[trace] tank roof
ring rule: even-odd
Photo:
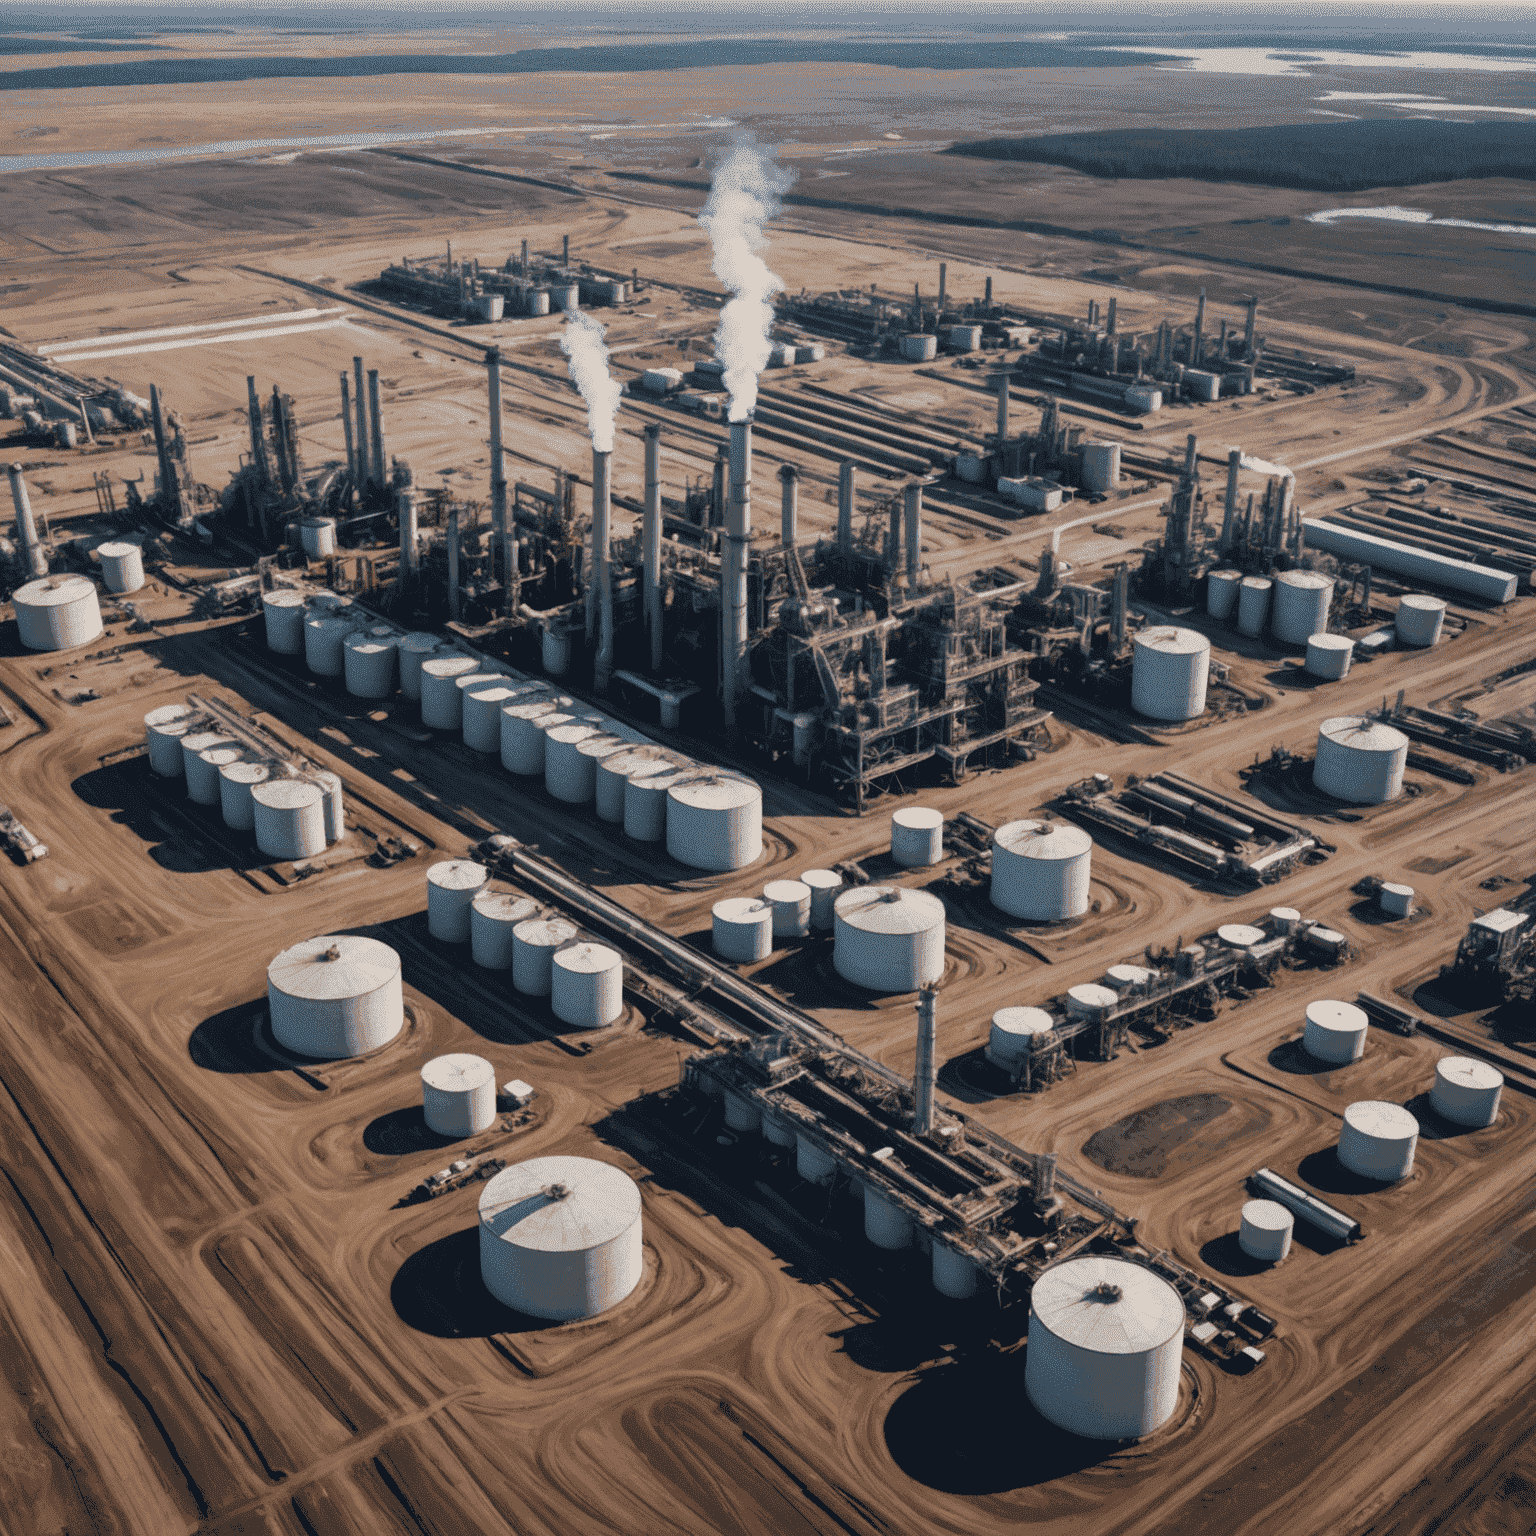
[[[1092,849],[1092,840],[1088,833],[1073,824],[1023,819],[1007,823],[997,829],[993,838],[994,846],[1023,858],[1052,861],[1076,858]]]
[[[112,541],[97,545],[96,554],[106,558],[121,558],[141,551],[141,545],[125,541]]]
[[[1436,1073],[1449,1082],[1465,1088],[1487,1090],[1501,1086],[1504,1080],[1502,1074],[1490,1064],[1466,1057],[1444,1057],[1437,1064]]]
[[[467,1092],[494,1080],[495,1072],[491,1063],[473,1053],[450,1053],[429,1060],[420,1071],[423,1084],[442,1092]]]
[[[438,648],[443,642],[437,635],[424,632],[413,632],[405,635],[398,641],[399,648],[413,652],[428,653]]]
[[[89,594],[94,597],[96,590],[94,584],[83,576],[74,574],[43,577],[27,583],[12,593],[12,604],[34,608],[58,606],[80,600]]]
[[[557,707],[552,699],[546,697],[538,699],[521,701],[504,706],[502,714],[520,719],[533,719],[541,715],[555,712]]]
[[[1373,752],[1392,752],[1408,749],[1408,739],[1403,733],[1384,723],[1359,716],[1346,716],[1325,720],[1320,727],[1320,736],[1351,750]]]
[[[607,946],[590,942],[582,942],[568,945],[557,952],[553,959],[553,963],[568,971],[579,974],[596,974],[610,970],[616,965],[622,965],[622,958],[618,952]]]
[[[1197,630],[1175,626],[1157,626],[1141,631],[1133,636],[1135,646],[1168,654],[1197,654],[1210,651],[1210,640]]]
[[[1153,1272],[1129,1261],[1107,1257],[1090,1256],[1068,1260],[1045,1271],[1034,1283],[1030,1312],[1056,1337],[1092,1353],[1114,1355],[1132,1354],[1158,1348],[1183,1331],[1186,1310],[1176,1289]]]
[[[272,767],[268,763],[245,759],[241,759],[226,764],[220,768],[221,777],[232,782],[253,785],[264,781],[270,777]]]
[[[791,879],[780,879],[766,883],[763,894],[768,901],[787,902],[797,902],[809,898],[811,894],[811,887],[803,881]]]
[[[398,643],[392,635],[380,636],[369,630],[356,630],[343,642],[347,649],[366,654],[376,654],[397,648]]]
[[[244,759],[244,749],[236,745],[221,746],[205,749],[199,753],[201,760],[212,766],[222,768]]]
[[[400,975],[400,960],[396,951],[379,941],[360,935],[325,935],[305,940],[280,952],[268,965],[268,983],[288,996],[317,1001],[341,1000],[370,993]]]
[[[1352,650],[1355,643],[1353,639],[1347,636],[1326,632],[1320,632],[1308,637],[1308,645],[1323,650]]]
[[[192,707],[185,704],[167,704],[147,712],[144,718],[146,727],[161,726],[193,716],[195,712]]]
[[[668,788],[669,798],[688,807],[703,810],[730,810],[750,805],[761,799],[761,792],[756,783],[742,778],[720,774],[709,774],[689,778]]]
[[[1049,1013],[1037,1007],[1027,1006],[1011,1006],[999,1010],[992,1015],[991,1026],[1004,1033],[1028,1037],[1047,1032],[1055,1028],[1055,1021]]]
[[[1319,1028],[1353,1032],[1369,1028],[1369,1020],[1365,1012],[1356,1005],[1341,1001],[1324,999],[1308,1002],[1306,1009],[1307,1022]]]
[[[182,751],[196,755],[216,747],[236,744],[235,739],[228,736],[217,730],[206,729],[184,735],[181,739]]]
[[[1298,589],[1319,590],[1326,587],[1331,589],[1334,583],[1332,578],[1318,572],[1302,570],[1290,570],[1277,573],[1274,579],[1279,584]]]
[[[513,929],[514,938],[524,944],[553,948],[572,940],[578,931],[575,924],[564,918],[552,917],[548,918],[531,918],[517,924]]]
[[[940,898],[928,892],[888,885],[870,885],[847,890],[835,899],[834,907],[835,915],[852,928],[879,934],[903,934],[925,932],[945,922],[946,910]]]
[[[466,696],[492,703],[498,703],[502,700],[515,697],[518,691],[501,680],[483,688],[474,687],[467,691]],[[462,679],[459,686],[464,686]]]
[[[300,607],[308,601],[307,595],[299,590],[288,588],[280,588],[262,594],[263,605],[269,607]]]
[[[825,869],[811,869],[802,872],[799,878],[802,883],[814,889],[835,889],[844,883],[842,877],[834,871]]]
[[[1359,1101],[1348,1106],[1344,1113],[1344,1120],[1354,1131],[1382,1140],[1405,1140],[1419,1134],[1419,1122],[1408,1110],[1399,1105],[1386,1101]]]
[[[428,869],[427,878],[430,883],[446,889],[455,890],[473,889],[482,886],[489,876],[485,865],[469,860],[456,859],[437,862]]]
[[[600,733],[594,725],[572,722],[551,727],[546,732],[547,741],[559,744],[578,744]]]
[[[572,1156],[547,1156],[512,1165],[494,1176],[482,1190],[478,1204],[479,1221],[493,1236],[521,1248],[560,1253],[581,1252],[605,1243],[629,1229],[641,1213],[641,1193],[633,1180],[620,1169],[594,1159]]]
[[[1249,1225],[1263,1230],[1278,1231],[1290,1229],[1294,1223],[1293,1215],[1286,1207],[1275,1201],[1255,1198],[1244,1203],[1241,1210],[1241,1219]]]
[[[316,785],[300,779],[271,779],[253,786],[252,796],[260,803],[274,810],[298,809],[310,806],[318,806],[324,797],[324,792]]]
[[[472,910],[483,917],[499,922],[520,923],[535,915],[539,904],[531,897],[515,892],[486,889],[477,894],[472,900]]]
[[[594,735],[578,743],[578,754],[601,760],[615,756],[626,755],[631,744],[616,736],[598,730]]]
[[[479,664],[471,657],[456,655],[430,657],[422,663],[422,672],[427,675],[446,678],[456,678],[464,674],[476,672]]]
[[[892,819],[893,823],[899,826],[915,830],[929,830],[943,825],[944,819],[942,812],[935,809],[923,807],[910,807],[893,812]]]
[[[1433,611],[1444,610],[1448,605],[1444,599],[1427,594],[1410,593],[1402,596],[1399,602],[1399,608],[1405,607],[1427,611]]]
[[[726,922],[756,922],[765,917],[771,919],[773,910],[770,901],[755,897],[728,897],[717,901],[712,908],[712,915]]]

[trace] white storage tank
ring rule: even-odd
[[[189,798],[195,785],[203,796],[201,803],[213,803],[206,798],[206,775],[199,772],[199,761],[202,753],[210,749],[237,745],[235,739],[212,727],[205,720],[199,729],[187,732],[180,737],[181,775],[186,782]]]
[[[768,900],[750,897],[729,897],[716,902],[712,908],[712,947],[719,957],[735,963],[749,963],[767,958],[773,949],[774,908]]]
[[[1173,626],[1155,626],[1136,633],[1133,638],[1132,706],[1136,712],[1152,719],[1174,722],[1196,719],[1205,709],[1210,656],[1210,641],[1196,630]]]
[[[523,1315],[558,1321],[594,1317],[624,1300],[637,1287],[643,1272],[641,1197],[637,1184],[619,1169],[593,1159],[550,1155],[506,1167],[485,1185],[478,1202],[481,1279],[493,1297]]]
[[[518,690],[502,680],[495,683],[464,689],[462,697],[462,739],[465,746],[484,754],[500,754],[502,710],[518,696]]]
[[[344,676],[345,667],[344,654],[345,640],[354,633],[356,627],[352,619],[332,612],[318,612],[306,619],[304,629],[306,667],[313,675],[331,678]]]
[[[937,338],[934,334],[920,333],[910,333],[902,336],[900,344],[902,357],[906,360],[916,362],[929,362],[935,359],[937,351]]]
[[[580,757],[590,764],[593,786],[592,793],[582,803],[590,801],[595,805],[603,763],[612,758],[630,756],[634,748],[633,733],[617,734],[611,727],[612,723],[608,722],[599,727],[597,734],[579,743],[576,749]],[[620,797],[620,817],[622,814],[622,798]]]
[[[342,781],[338,775],[328,770],[317,770],[308,775],[321,789],[324,797],[323,802],[324,832],[327,844],[339,841],[345,833],[345,808]]]
[[[1369,1024],[1368,1016],[1357,1005],[1335,1000],[1315,1000],[1306,1006],[1303,1046],[1306,1053],[1316,1060],[1336,1065],[1349,1063],[1360,1059],[1364,1052]]]
[[[799,878],[811,891],[810,928],[818,932],[832,931],[834,925],[834,907],[836,898],[844,888],[842,877],[832,870],[814,869],[802,872]]]
[[[221,774],[223,769],[243,760],[246,755],[245,749],[237,744],[231,743],[206,749],[187,765],[187,784],[188,798],[195,803],[213,807],[221,804]]]
[[[1185,368],[1183,379],[1186,391],[1191,399],[1206,402],[1214,402],[1219,398],[1221,387],[1221,376],[1207,371]]]
[[[272,771],[270,765],[264,762],[244,759],[227,764],[220,769],[220,806],[225,825],[233,830],[250,831],[254,829],[255,807],[253,796],[254,787],[269,780]]]
[[[479,673],[478,663],[470,657],[455,653],[429,657],[420,664],[420,695],[423,726],[458,733],[462,727],[462,695],[457,685],[458,678]]]
[[[184,771],[181,741],[203,719],[191,707],[184,704],[168,704],[147,712],[144,718],[150,769],[161,777],[180,777]]]
[[[343,664],[345,683],[348,694],[354,697],[369,699],[385,699],[393,692],[398,638],[387,626],[375,626],[369,629],[355,631],[345,637],[343,644]]]
[[[1028,1062],[1030,1055],[1054,1030],[1054,1019],[1048,1012],[1037,1007],[1017,1006],[1000,1009],[992,1015],[986,1057],[992,1064],[1011,1076],[1019,1075]]]
[[[931,893],[884,885],[872,885],[845,890],[834,903],[834,965],[840,977],[878,993],[905,993],[938,983],[944,972],[946,915],[943,902]]]
[[[1393,1182],[1404,1179],[1412,1170],[1419,1131],[1418,1120],[1404,1107],[1385,1101],[1361,1101],[1350,1105],[1345,1111],[1337,1147],[1338,1162],[1347,1170],[1363,1177]]]
[[[714,872],[737,870],[753,863],[762,854],[762,795],[758,784],[742,777],[721,773],[693,775],[667,789],[666,826],[667,852],[676,860],[693,868]]]
[[[891,817],[891,857],[898,866],[906,868],[928,867],[939,863],[943,856],[943,835],[944,819],[942,813],[931,808],[913,807],[896,811]]]
[[[334,554],[336,549],[336,522],[333,518],[314,516],[299,519],[299,527],[302,551],[308,560],[322,559]]]
[[[1273,613],[1271,632],[1276,640],[1289,645],[1305,645],[1311,636],[1326,632],[1334,584],[1331,577],[1312,571],[1292,570],[1276,574],[1273,592]]]
[[[1355,643],[1347,636],[1320,632],[1308,637],[1305,669],[1309,674],[1325,680],[1340,680],[1349,673]]]
[[[591,758],[582,756],[578,749],[583,742],[603,735],[596,725],[574,721],[544,731],[545,788],[553,798],[569,804],[584,804],[595,798],[596,765]]]
[[[944,1296],[959,1300],[970,1299],[976,1295],[979,1284],[978,1269],[970,1258],[935,1237],[932,1245],[931,1262],[931,1276],[934,1289]]]
[[[96,552],[100,560],[103,584],[108,593],[127,594],[141,589],[145,584],[141,546],[128,542],[110,542],[99,545]]]
[[[1259,1199],[1245,1202],[1241,1209],[1239,1247],[1245,1255],[1259,1261],[1274,1263],[1284,1259],[1290,1250],[1295,1219],[1289,1209],[1275,1201]]]
[[[280,588],[263,593],[262,597],[266,642],[268,649],[277,654],[298,655],[304,652],[305,595],[297,590]]]
[[[1440,637],[1447,605],[1443,599],[1424,594],[1406,594],[1400,599],[1395,618],[1395,635],[1398,643],[1406,647],[1423,648],[1434,645]]]
[[[1136,994],[1149,985],[1157,976],[1157,971],[1130,964],[1116,964],[1108,967],[1102,983],[1123,996]]]
[[[81,575],[54,575],[29,582],[15,590],[11,597],[22,645],[33,651],[52,652],[73,649],[101,637],[103,628],[96,588],[90,580]]]
[[[1075,1016],[1101,1022],[1120,1004],[1120,996],[1115,990],[1097,983],[1087,983],[1071,986],[1066,993],[1067,1009]]]
[[[1263,930],[1254,925],[1233,923],[1220,925],[1217,931],[1217,938],[1227,947],[1245,951],[1264,941],[1266,936]]]
[[[797,1174],[808,1183],[821,1186],[828,1186],[833,1182],[837,1169],[836,1160],[821,1147],[803,1133],[797,1132],[795,1139]]]
[[[1210,617],[1222,620],[1230,618],[1237,603],[1239,589],[1242,579],[1241,571],[1233,569],[1221,569],[1209,572],[1207,578],[1207,612]]]
[[[513,986],[520,994],[531,996],[549,996],[552,988],[552,964],[554,955],[564,946],[576,940],[578,931],[576,925],[563,918],[531,918],[517,924],[513,931]]]
[[[488,1061],[471,1053],[453,1053],[433,1058],[421,1068],[424,1120],[429,1130],[446,1137],[460,1138],[475,1135],[490,1129],[496,1118],[496,1088],[494,1067]]]
[[[577,310],[579,306],[579,284],[553,284],[548,291],[552,311],[564,312]]]
[[[1118,442],[1089,441],[1082,445],[1082,463],[1081,478],[1083,491],[1090,493],[1103,493],[1117,488],[1120,482],[1121,446]]]
[[[668,798],[672,789],[686,784],[698,775],[698,770],[691,765],[674,765],[665,773],[650,775],[632,775],[626,783],[625,796],[624,829],[626,835],[638,841],[656,843],[667,836]]]
[[[1319,791],[1351,804],[1381,804],[1395,799],[1402,793],[1409,738],[1391,726],[1359,716],[1345,716],[1324,721],[1319,731],[1312,781]]]
[[[1404,884],[1388,882],[1381,886],[1379,894],[1379,903],[1381,911],[1388,916],[1397,917],[1410,917],[1414,909],[1415,891],[1413,887]]]
[[[299,779],[269,779],[252,785],[253,825],[258,849],[272,859],[295,860],[322,854],[326,846],[323,791],[316,785]]]
[[[441,644],[437,636],[423,632],[413,632],[402,637],[397,644],[397,652],[400,690],[404,698],[419,702],[421,695],[421,670],[425,661],[437,653]]]
[[[949,350],[957,352],[974,352],[980,347],[983,329],[980,325],[953,325],[946,328],[946,346]]]
[[[575,942],[558,949],[551,957],[551,1007],[556,1017],[566,1024],[587,1029],[601,1028],[618,1020],[623,1014],[623,960],[618,952],[604,945],[588,942]]]
[[[891,1252],[912,1247],[914,1235],[913,1221],[906,1211],[871,1185],[865,1184],[863,1197],[865,1237],[877,1247]]]
[[[770,881],[764,886],[763,896],[772,909],[772,929],[774,937],[806,937],[810,930],[811,888],[800,880],[785,880]]]
[[[645,749],[632,747],[625,751],[605,755],[596,759],[595,808],[599,820],[612,824],[623,824],[625,787],[631,773],[641,776],[663,772],[669,766],[664,759]]]
[[[1087,832],[1073,825],[1026,819],[1006,823],[993,834],[990,898],[993,905],[1015,918],[1039,921],[1058,921],[1082,915],[1088,909],[1092,842]]]
[[[428,927],[430,936],[442,942],[461,943],[469,941],[471,934],[471,912],[475,897],[487,886],[489,875],[485,866],[472,860],[454,859],[437,862],[427,871]]]
[[[1271,908],[1267,915],[1273,932],[1278,936],[1288,936],[1294,934],[1302,916],[1298,909],[1281,906]]]
[[[1143,1266],[1110,1256],[1073,1258],[1045,1270],[1032,1287],[1024,1385],[1030,1402],[1045,1419],[1074,1434],[1100,1440],[1134,1439],[1150,1434],[1171,1417],[1178,1401],[1186,1307],[1174,1286]]]
[[[1262,634],[1268,616],[1273,584],[1268,578],[1249,576],[1243,578],[1239,586],[1238,601],[1238,629],[1241,634],[1248,637],[1256,637]]]
[[[500,724],[500,750],[503,767],[509,772],[525,777],[543,777],[545,770],[545,740],[539,725],[540,719],[560,712],[552,696],[545,696],[520,700],[502,707]]]
[[[400,958],[392,948],[374,939],[353,935],[318,936],[281,951],[269,964],[267,989],[272,1033],[280,1045],[299,1054],[320,1059],[339,1059],[372,1052],[397,1037],[404,1025]]]
[[[1468,1127],[1481,1128],[1492,1125],[1497,1118],[1503,1083],[1503,1075],[1489,1064],[1467,1057],[1444,1057],[1437,1062],[1430,1102],[1435,1112],[1452,1123]]]
[[[513,965],[514,947],[513,933],[517,925],[537,916],[538,906],[532,898],[511,892],[483,888],[472,899],[470,917],[471,954],[475,964],[488,969],[508,969]]]

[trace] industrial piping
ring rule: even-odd
[[[28,574],[34,579],[48,575],[48,563],[37,534],[36,525],[23,475],[22,465],[18,462],[10,465],[8,471],[15,512],[18,536]]]
[[[660,576],[662,519],[659,451],[660,423],[652,422],[645,427],[645,491],[642,544],[644,611],[650,642],[651,670],[657,672],[661,671],[663,656],[663,621]]]

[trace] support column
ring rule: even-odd
[[[15,513],[17,533],[28,578],[39,578],[48,575],[47,558],[39,539],[21,463],[10,464],[8,472]]]
[[[793,465],[784,464],[779,471],[782,487],[781,518],[781,542],[786,550],[793,549],[797,541],[798,499],[798,471]]]
[[[650,666],[654,673],[661,672],[663,657],[663,621],[660,576],[662,520],[659,454],[660,423],[652,422],[645,427],[645,470],[642,550],[643,566],[643,609],[650,642]]]
[[[838,516],[836,541],[839,552],[845,556],[851,555],[853,547],[853,516],[855,497],[856,465],[850,461],[845,461],[840,465]]]

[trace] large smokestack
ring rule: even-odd
[[[935,1104],[936,1070],[937,994],[933,988],[922,988],[919,993],[917,1005],[917,1050],[913,1089],[914,1101],[913,1134],[927,1137],[933,1130]]]
[[[645,493],[642,547],[644,607],[645,620],[650,638],[651,671],[661,671],[663,656],[662,599],[660,579],[662,520],[659,453],[660,423],[652,422],[645,427]]]
[[[918,586],[921,564],[921,544],[923,501],[923,486],[919,481],[905,486],[903,492],[905,535],[905,568],[909,592],[915,592]]]
[[[1117,332],[1117,300],[1115,296],[1111,296],[1108,302],[1108,309],[1106,327],[1107,335],[1114,336]]]
[[[798,499],[798,472],[794,466],[786,464],[779,470],[782,486],[781,523],[781,540],[786,550],[794,548],[797,541]]]
[[[397,508],[400,536],[400,577],[403,582],[414,576],[417,568],[417,545],[418,535],[416,493],[412,488],[401,488],[398,495]]]
[[[736,724],[736,701],[745,681],[748,649],[747,620],[747,557],[751,531],[751,492],[752,458],[751,426],[747,420],[730,422],[729,487],[725,534],[722,548],[721,603],[722,629],[722,687],[724,719],[728,727]]]
[[[8,471],[15,512],[18,540],[22,548],[26,571],[30,577],[36,578],[48,575],[48,562],[39,540],[21,463],[10,464]]]
[[[997,404],[996,423],[998,446],[1000,454],[1006,447],[1009,430],[1010,376],[1005,372],[998,375],[997,386]]]
[[[161,496],[168,496],[171,490],[172,480],[167,448],[165,427],[160,395],[157,384],[151,384],[151,414],[160,478]]]
[[[247,376],[248,400],[248,421],[252,464],[264,484],[270,484],[271,471],[267,453],[260,401],[254,376]]]
[[[369,402],[371,421],[371,455],[374,484],[381,490],[387,489],[389,481],[381,409],[381,395],[378,371],[371,368],[368,372]]]
[[[449,512],[447,531],[448,600],[449,619],[457,622],[460,617],[460,515],[458,507],[454,505]]]
[[[1244,337],[1244,358],[1251,360],[1253,356],[1257,305],[1257,296],[1251,296],[1246,300],[1247,308]]]
[[[594,662],[594,687],[600,691],[606,690],[613,670],[614,646],[610,548],[611,499],[610,492],[610,452],[594,449],[592,457],[591,560],[589,591],[596,590],[598,611],[598,644]]]
[[[486,360],[488,390],[491,507],[492,513],[493,548],[505,559],[507,528],[507,485],[505,474],[502,438],[501,353],[497,347],[487,349]],[[504,583],[509,586],[512,578],[510,570],[503,570]]]
[[[851,461],[845,461],[840,465],[838,515],[836,541],[839,552],[845,556],[851,554],[853,546],[853,516],[854,512],[856,465]]]
[[[1233,448],[1229,450],[1227,483],[1226,487],[1223,522],[1218,547],[1223,554],[1230,548],[1236,511],[1236,503],[1238,492],[1238,479],[1243,455],[1241,449]]]
[[[939,266],[938,305],[938,311],[941,315],[945,306],[947,279],[947,263],[941,262]]]
[[[340,373],[341,412],[344,429],[344,440],[348,473],[355,492],[360,489],[361,482],[357,472],[352,413],[351,411],[349,377],[343,369]],[[248,383],[254,396],[254,378],[248,378]],[[253,460],[255,455],[253,430]]]
[[[359,497],[363,495],[367,486],[373,483],[376,477],[370,465],[370,435],[368,419],[368,400],[365,389],[364,361],[360,356],[354,356],[353,362],[354,384],[354,405],[356,416],[356,444]]]
[[[1197,436],[1192,433],[1187,435],[1187,446],[1182,478],[1186,482],[1192,481],[1197,477],[1198,445]]]
[[[990,275],[985,278],[985,286],[984,303],[989,310],[993,306],[993,279]]]
[[[1202,360],[1203,332],[1206,304],[1206,292],[1203,287],[1200,291],[1192,341],[1190,361],[1192,366],[1199,368]]]

